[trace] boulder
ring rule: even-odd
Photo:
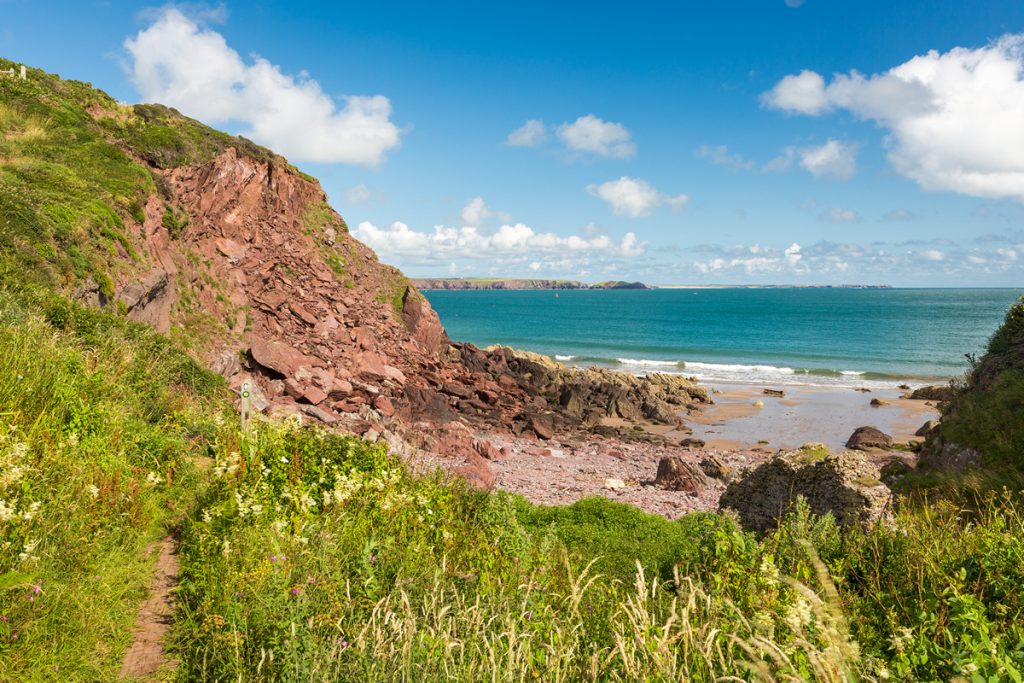
[[[762,391],[763,395],[775,397],[785,397],[785,391],[781,390],[767,388]]]
[[[618,478],[607,478],[604,483],[604,488],[608,490],[618,490],[624,488],[625,484],[623,480]]]
[[[675,456],[662,457],[659,463],[655,481],[655,485],[667,490],[696,493],[706,488],[708,484],[707,477],[699,466]]]
[[[946,401],[952,400],[953,396],[953,390],[952,385],[934,385],[921,387],[915,390],[910,394],[909,398],[919,400]]]
[[[934,419],[926,421],[915,433],[916,436],[925,437],[925,438],[929,437],[938,431],[941,425],[939,421]]]
[[[320,362],[281,342],[259,339],[254,339],[251,344],[249,352],[252,358],[257,364],[282,376],[292,376],[300,367],[321,365]]]
[[[980,452],[974,449],[950,442],[943,444],[939,451],[927,450],[922,453],[921,462],[930,467],[941,469],[964,470],[980,465],[982,456]]]
[[[500,450],[494,446],[492,442],[483,439],[479,439],[473,442],[473,448],[481,457],[492,461],[502,459],[506,456],[501,452],[505,449]]]
[[[700,468],[707,477],[727,481],[732,478],[732,471],[721,459],[716,456],[710,456],[700,461]]]
[[[863,451],[874,448],[887,449],[891,448],[893,444],[893,438],[873,426],[864,426],[856,429],[846,443],[846,448]]]
[[[743,526],[758,531],[766,531],[772,529],[800,495],[806,500],[812,513],[819,516],[831,513],[840,525],[864,524],[871,525],[886,517],[892,493],[880,480],[880,472],[861,453],[849,452],[820,456],[821,451],[801,449],[778,456],[749,472],[741,479],[728,485],[720,500],[720,508],[734,510]]]
[[[870,404],[873,407],[881,407],[890,405],[890,401],[876,397],[876,398],[871,399]]]
[[[687,448],[704,448],[706,444],[704,440],[697,438],[687,437],[679,440],[679,446]]]
[[[551,415],[533,414],[528,414],[527,421],[529,426],[539,438],[546,440],[553,438],[554,434],[554,424]]]

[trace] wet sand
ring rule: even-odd
[[[819,442],[839,451],[854,430],[862,426],[874,426],[901,442],[917,439],[913,434],[925,422],[939,414],[932,402],[900,398],[903,391],[897,388],[880,389],[864,392],[849,388],[804,386],[784,386],[785,397],[764,395],[764,386],[711,385],[716,403],[702,411],[685,417],[686,424],[693,429],[692,437],[704,440],[712,448],[724,450],[753,448],[759,446],[774,448],[796,448],[808,442]],[[890,403],[879,407],[871,406],[871,400],[877,398]]]

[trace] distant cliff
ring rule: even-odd
[[[639,282],[610,281],[593,284],[589,284],[571,280],[479,278],[428,278],[410,280],[417,289],[438,290],[551,290],[610,289],[648,289],[647,285]]]

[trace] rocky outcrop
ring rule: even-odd
[[[934,385],[921,387],[912,391],[909,396],[910,399],[921,400],[926,400],[943,402],[952,400],[954,392],[953,387],[948,385]]]
[[[872,426],[864,426],[856,429],[849,438],[845,445],[848,449],[864,451],[871,449],[890,449],[893,445],[893,440],[891,436]]]
[[[890,490],[881,482],[878,469],[861,454],[854,452],[822,455],[818,449],[802,449],[781,455],[758,467],[727,487],[720,500],[720,508],[734,510],[744,527],[760,531],[773,529],[780,518],[791,508],[797,496],[805,498],[812,513],[819,516],[831,513],[840,524],[874,524],[886,516],[891,496]]]

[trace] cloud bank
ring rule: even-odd
[[[399,146],[401,131],[391,120],[391,102],[384,96],[349,96],[340,107],[305,73],[297,77],[283,74],[279,67],[256,55],[248,64],[227,43],[221,34],[203,27],[176,8],[161,9],[152,24],[123,43],[131,58],[130,77],[144,100],[164,103],[206,123],[239,122],[245,126],[242,134],[289,157],[292,161],[333,162],[372,166],[382,163],[387,152]]]

